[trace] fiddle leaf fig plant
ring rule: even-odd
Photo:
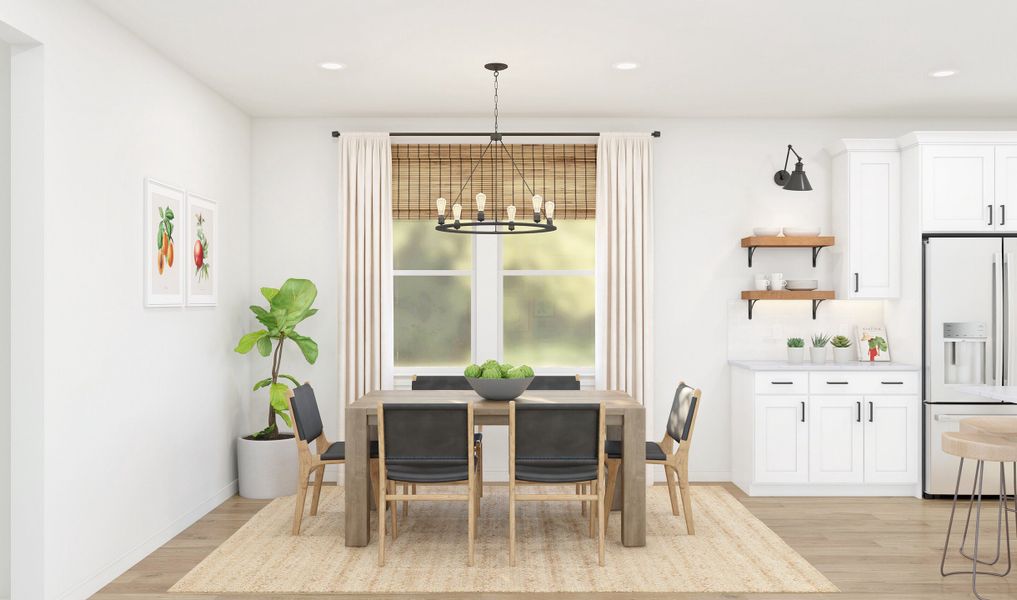
[[[272,357],[271,376],[254,383],[253,391],[269,387],[269,401],[268,424],[263,430],[251,435],[251,439],[262,440],[278,439],[277,414],[289,426],[293,425],[285,402],[290,387],[279,379],[289,381],[295,386],[300,384],[295,377],[280,372],[284,344],[288,338],[297,345],[308,363],[314,364],[318,356],[318,344],[313,340],[296,332],[295,327],[318,311],[311,307],[317,295],[316,286],[310,280],[290,278],[279,288],[261,288],[261,293],[269,304],[265,307],[255,305],[249,306],[263,328],[244,335],[237,344],[235,351],[244,355],[256,348],[263,357]]]

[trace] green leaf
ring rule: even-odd
[[[258,432],[251,435],[251,438],[256,440],[269,439],[277,433],[278,429],[276,425],[271,425]]]
[[[278,377],[281,378],[285,378],[293,382],[295,386],[297,386],[301,385],[297,379],[291,375],[285,374],[279,374]]]
[[[158,207],[160,218],[161,219],[165,219],[165,215],[164,210],[162,207]]]
[[[165,218],[170,220],[174,219],[174,214],[171,208],[167,207],[165,210]]]
[[[264,357],[268,357],[272,352],[272,342],[271,337],[265,336],[260,338],[257,342],[257,347],[259,354]]]
[[[262,388],[268,386],[272,382],[272,378],[266,378],[261,380],[256,383],[252,389],[252,391],[256,391]]]
[[[258,341],[268,335],[268,331],[264,330],[254,331],[243,336],[238,343],[234,351],[243,354],[248,353]]]
[[[292,422],[290,417],[287,411],[278,411],[277,409],[276,414],[280,416],[287,425],[292,428]]]
[[[317,292],[316,286],[310,280],[290,278],[286,281],[275,296],[270,301],[273,311],[280,308],[286,312],[288,318],[302,314],[310,308],[316,298]]]
[[[165,226],[163,222],[160,222],[157,234],[157,245],[158,249],[161,249],[163,244],[163,233],[165,229]]]
[[[279,383],[273,383],[270,387],[270,403],[273,409],[279,412],[288,411],[287,396],[289,389],[285,384]]]
[[[278,294],[279,290],[275,288],[263,287],[260,290],[263,296],[271,303],[273,298]]]
[[[299,347],[308,363],[313,364],[315,363],[319,352],[317,343],[310,338],[293,332],[289,336]]]

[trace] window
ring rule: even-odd
[[[458,372],[464,365],[492,358],[514,364],[528,364],[548,372],[592,374],[594,362],[595,285],[594,278],[595,228],[593,205],[595,161],[595,146],[510,146],[534,191],[556,201],[556,233],[497,236],[454,235],[435,232],[434,199],[442,195],[452,200],[481,152],[474,146],[432,146],[398,145],[393,146],[394,261],[394,364],[397,377],[418,373]],[[483,170],[497,173],[498,164],[481,165],[474,180],[490,197],[503,194],[497,205],[512,201],[528,213],[529,201],[521,182],[504,175],[500,191],[492,192],[498,179]],[[469,184],[463,194],[465,211],[472,214]]]

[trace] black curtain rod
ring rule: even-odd
[[[389,133],[390,137],[488,137],[493,134],[488,132],[394,132]],[[498,134],[505,137],[599,137],[601,133],[593,132],[505,132]],[[655,138],[661,138],[661,131],[652,131],[651,136]],[[341,135],[339,131],[331,131],[332,138],[337,138]]]

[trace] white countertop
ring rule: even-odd
[[[793,364],[787,361],[741,360],[729,360],[729,365],[753,371],[885,371],[889,372],[896,371],[919,371],[918,366],[903,363],[889,362],[870,362],[853,361],[849,363],[838,364],[831,361],[821,365],[814,364],[808,361],[798,364]],[[1017,398],[1017,386],[1013,392]]]
[[[1004,402],[1017,403],[1017,386],[1001,386],[979,385],[968,385],[966,386],[958,386],[958,390],[964,393],[975,395],[990,400]]]

